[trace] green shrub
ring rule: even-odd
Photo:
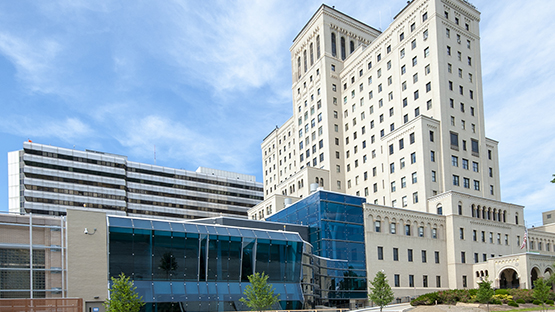
[[[509,289],[508,291],[511,296],[512,294],[514,300],[518,303],[518,299],[522,299],[526,302],[531,302],[534,300],[532,294],[533,294],[533,290],[523,289]]]
[[[551,305],[555,304],[554,303],[554,300],[552,300],[548,299],[547,301],[546,299],[546,304]]]
[[[510,302],[509,300],[507,304],[510,306],[515,307],[519,307],[519,304],[514,301],[511,300]]]
[[[472,302],[472,297],[467,289],[457,289],[453,290],[447,290],[438,292],[438,303],[445,304],[456,304],[456,302],[466,302],[464,303]]]
[[[432,292],[434,293],[430,293],[424,294],[411,301],[411,305],[413,306],[424,305],[434,305],[438,299],[438,293],[436,292]]]
[[[493,297],[490,301],[490,303],[498,305],[501,305],[502,303],[502,301],[498,299],[494,298]]]
[[[526,303],[524,299],[518,299],[517,298],[516,303],[521,304],[525,304]]]
[[[497,299],[501,301],[502,303],[506,303],[513,300],[513,296],[506,294],[497,294],[492,297],[493,299]]]
[[[509,295],[509,291],[506,289],[499,289],[495,290],[495,295]]]
[[[536,299],[535,301],[534,299],[532,303],[535,305],[541,305],[542,303],[542,301]]]
[[[470,296],[476,296],[478,289],[469,289],[468,292]]]

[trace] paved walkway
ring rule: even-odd
[[[397,304],[389,305],[383,308],[382,312],[402,312],[407,311],[413,308],[410,304],[411,303],[405,303],[401,304]],[[373,307],[369,308],[366,308],[357,310],[353,310],[353,312],[373,312],[380,311],[380,307]]]

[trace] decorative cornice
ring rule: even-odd
[[[448,0],[441,0],[444,4],[444,6],[449,6],[454,9],[458,11],[461,14],[468,18],[472,21],[476,21],[479,22],[480,20],[479,16],[477,16],[473,15],[468,12],[468,9],[466,9],[454,1]],[[479,13],[474,6],[465,1],[463,1],[464,3],[474,10],[479,14]],[[456,1],[459,2],[461,1]]]

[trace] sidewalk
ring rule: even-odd
[[[404,303],[400,304],[395,304],[389,305],[383,308],[383,312],[403,312],[411,310],[413,307],[409,304],[411,303]],[[351,311],[353,312],[373,312],[380,311],[380,307],[376,307],[366,308],[355,310]]]

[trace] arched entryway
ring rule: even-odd
[[[514,288],[519,288],[520,284],[518,274],[515,270],[511,268],[508,268],[502,271],[501,271],[499,279],[499,288],[503,289]]]
[[[548,267],[544,272],[544,275],[543,276],[545,280],[548,280],[553,274],[553,273],[552,269]],[[551,285],[552,287],[553,290],[553,285]]]
[[[537,267],[533,267],[530,274],[530,289],[532,289],[534,288],[534,284],[535,280],[537,280],[540,276],[540,272],[538,268]]]

